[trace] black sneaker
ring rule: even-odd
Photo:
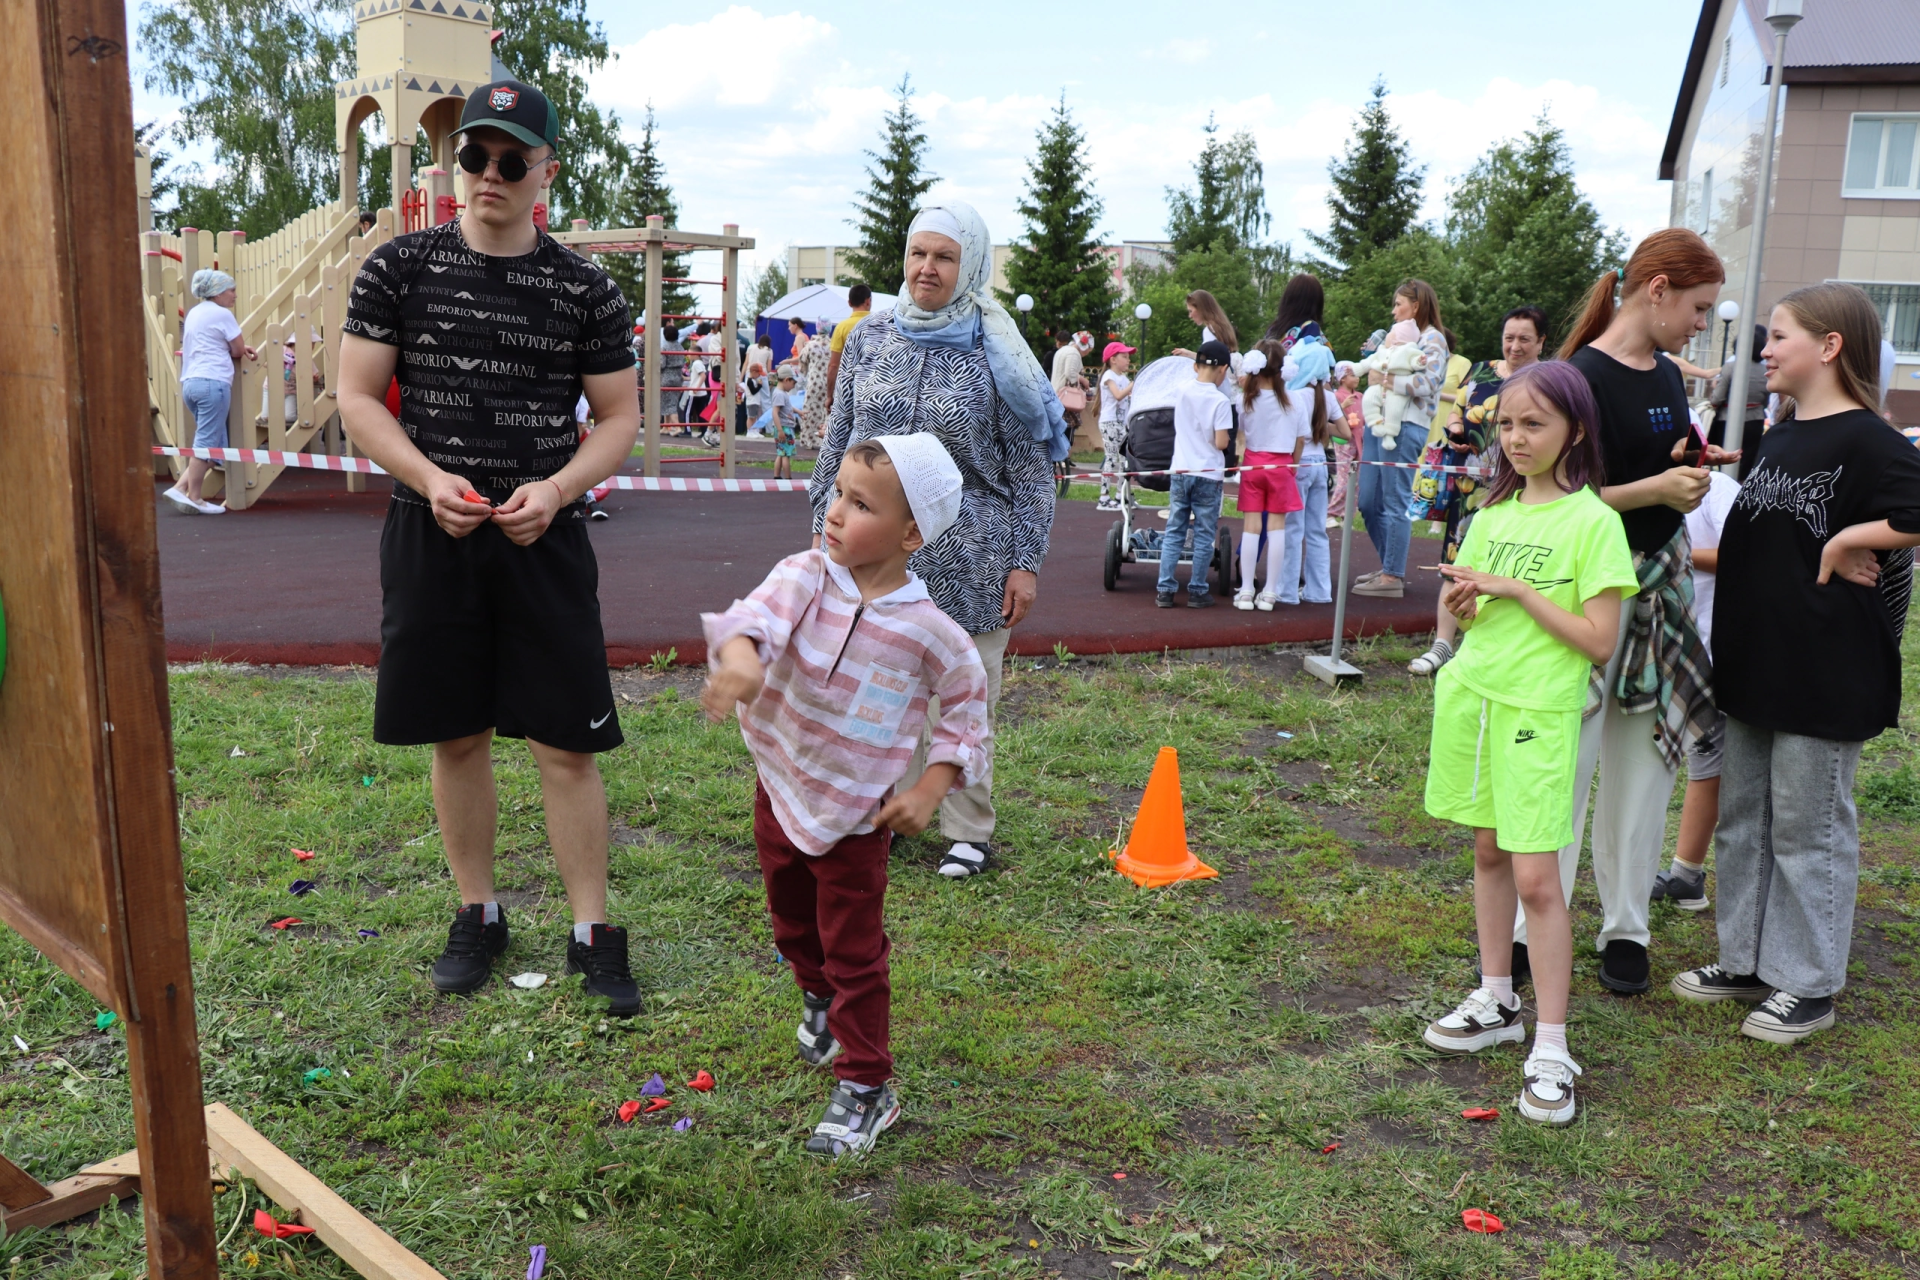
[[[1693,873],[1670,870],[1656,874],[1651,898],[1652,902],[1668,901],[1681,910],[1696,912],[1706,909],[1709,903],[1705,890],[1705,872]]]
[[[1175,607],[1175,597],[1173,593],[1165,592],[1157,592],[1155,599],[1156,607],[1165,609]]]
[[[838,1158],[847,1155],[861,1155],[871,1148],[878,1136],[898,1120],[901,1107],[897,1096],[888,1084],[862,1088],[842,1080],[837,1085],[819,1122],[805,1145],[806,1152]]]
[[[939,874],[949,878],[964,878],[986,871],[990,865],[994,852],[991,845],[985,841],[957,841],[951,845],[938,867]]]
[[[1512,945],[1512,956],[1510,972],[1513,986],[1517,990],[1531,981],[1530,958],[1528,944],[1516,940]],[[1484,985],[1484,974],[1476,971],[1476,982]]]
[[[570,937],[567,954],[567,974],[584,973],[583,993],[592,997],[602,997],[609,1000],[608,1014],[617,1017],[633,1017],[640,1011],[639,991],[629,968],[627,930],[605,924],[594,924],[591,929],[591,942],[582,943]]]
[[[589,519],[597,521],[604,521],[610,518],[608,512],[596,505],[589,513]]]
[[[1800,997],[1777,990],[1744,1020],[1740,1029],[1743,1034],[1756,1039],[1784,1045],[1792,1045],[1822,1030],[1832,1027],[1835,1021],[1834,1003],[1832,997]]]
[[[1196,595],[1190,593],[1187,605],[1190,609],[1201,609],[1213,607],[1216,602],[1211,593],[1207,592]]]
[[[800,1057],[811,1066],[822,1067],[830,1064],[841,1052],[842,1046],[832,1035],[828,1027],[827,1016],[832,1003],[833,996],[818,996],[803,990],[804,1016],[796,1031]]]
[[[431,968],[430,979],[439,991],[455,994],[468,994],[485,985],[491,975],[491,962],[508,947],[510,936],[504,908],[499,908],[496,922],[489,924],[484,921],[485,905],[471,905],[460,908],[450,926],[446,947]]]
[[[1734,975],[1715,962],[1699,969],[1678,974],[1670,981],[1670,989],[1674,995],[1690,1002],[1708,1004],[1733,999],[1752,1003],[1762,1001],[1772,994],[1773,988],[1754,975]]]
[[[1622,939],[1614,939],[1608,943],[1604,951],[1599,979],[1602,985],[1619,994],[1640,994],[1650,989],[1650,966],[1646,949],[1642,944]]]

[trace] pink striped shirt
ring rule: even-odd
[[[723,613],[702,615],[711,663],[717,666],[721,646],[742,635],[755,641],[766,674],[762,693],[739,711],[742,731],[781,826],[794,845],[811,855],[823,855],[845,836],[873,831],[871,820],[905,773],[927,717],[929,693],[939,696],[941,717],[932,730],[928,764],[952,763],[961,770],[956,789],[974,781],[988,736],[985,672],[971,637],[932,602],[922,581],[910,573],[906,586],[864,604],[850,572],[820,550],[809,550],[782,560],[756,590]]]

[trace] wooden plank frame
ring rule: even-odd
[[[118,0],[12,0],[0,6],[0,44],[14,52],[11,90],[0,98],[0,122],[17,161],[0,187],[0,218],[15,234],[0,264],[10,323],[0,327],[0,466],[17,487],[0,511],[0,588],[9,612],[9,667],[0,688],[0,917],[121,1016],[126,1028],[135,1135],[150,1177],[142,1204],[152,1280],[212,1280],[217,1275],[182,868],[178,844],[160,601],[138,228],[125,5]]]

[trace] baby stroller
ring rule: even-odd
[[[1163,471],[1171,466],[1174,443],[1174,405],[1182,389],[1193,381],[1193,362],[1185,357],[1169,356],[1149,363],[1137,374],[1131,395],[1123,455],[1126,472]],[[1121,515],[1110,529],[1106,543],[1103,583],[1106,590],[1114,590],[1124,564],[1147,562],[1158,574],[1164,530],[1156,516],[1141,525],[1138,512],[1154,510],[1137,505],[1131,496],[1135,486],[1162,493],[1171,489],[1171,477],[1164,475],[1124,475],[1117,481]],[[1210,567],[1219,575],[1217,591],[1231,595],[1231,538],[1217,537]],[[1182,563],[1191,564],[1191,533],[1179,556]]]

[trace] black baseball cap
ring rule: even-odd
[[[503,79],[478,87],[467,99],[459,125],[459,132],[480,128],[495,128],[530,146],[553,146],[560,130],[557,114],[550,102],[537,88],[513,79]]]
[[[1231,360],[1231,352],[1225,344],[1218,340],[1210,340],[1201,344],[1194,359],[1197,364],[1209,366],[1228,366]]]

